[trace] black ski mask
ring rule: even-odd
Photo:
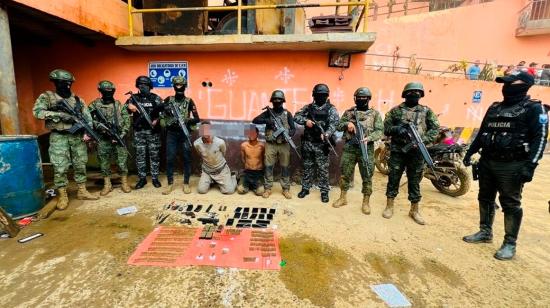
[[[520,100],[524,98],[527,94],[528,91],[531,86],[529,84],[523,83],[514,84],[510,83],[504,83],[502,89],[502,93],[504,97],[504,101],[511,101]]]
[[[185,95],[185,89],[186,89],[185,85],[179,84],[177,84],[173,86],[176,96],[176,97],[181,98],[183,98]]]
[[[138,84],[138,88],[140,93],[141,94],[145,95],[150,93],[151,88],[150,87],[148,84]]]
[[[421,94],[418,92],[414,91],[410,91],[405,94],[405,103],[407,107],[411,108],[417,106],[421,97]]]
[[[273,106],[273,110],[278,113],[282,111],[283,109],[283,101],[279,99],[274,99],[272,102]]]
[[[355,99],[355,103],[356,105],[358,110],[362,111],[366,111],[369,107],[370,97],[358,97]]]
[[[114,95],[115,91],[114,89],[110,90],[109,90],[104,89],[100,90],[100,94],[101,92],[103,102],[108,103],[112,103],[114,100]]]
[[[315,93],[317,94],[313,94],[314,101],[318,106],[322,106],[323,105],[327,102],[328,96],[328,94],[324,93]]]
[[[56,89],[56,93],[60,96],[65,99],[70,97],[72,93],[71,90],[72,83],[71,81],[61,80],[55,80],[54,83]]]

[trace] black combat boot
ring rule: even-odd
[[[504,213],[505,237],[502,245],[499,250],[495,253],[494,257],[499,260],[511,260],[515,256],[516,248],[516,242],[519,232],[523,213],[521,208],[518,207],[513,209],[513,211],[508,211]]]
[[[159,180],[157,179],[159,178],[152,178],[152,182],[155,188],[160,188],[162,186]]]
[[[145,178],[139,178],[138,182],[136,184],[135,189],[140,189],[144,187],[147,183],[147,179]]]
[[[309,190],[302,188],[302,189],[298,194],[298,198],[303,198],[308,195],[309,195]]]
[[[480,216],[480,231],[474,234],[463,237],[463,240],[468,243],[491,243],[493,238],[492,231],[492,227],[494,219],[495,211],[495,203],[480,202],[479,208]]]
[[[321,192],[321,201],[324,203],[328,203],[329,201],[329,193],[327,192]]]

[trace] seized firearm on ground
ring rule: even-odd
[[[81,129],[85,130],[86,134],[96,141],[99,141],[100,139],[99,135],[94,131],[84,118],[82,112],[78,111],[77,108],[79,109],[84,108],[78,99],[74,108],[70,106],[66,99],[62,99],[57,102],[56,108],[61,111],[69,114],[73,119],[75,123],[68,131],[69,133],[73,134]]]
[[[152,130],[154,127],[151,119],[149,115],[141,104],[136,100],[135,96],[131,91],[128,92],[124,94],[126,95],[130,95],[131,103],[133,105],[138,109],[138,111],[148,124]]]
[[[132,156],[129,151],[126,144],[123,139],[118,132],[118,126],[117,128],[115,124],[109,122],[106,118],[102,111],[98,108],[97,107],[94,111],[96,114],[98,118],[99,122],[98,124],[100,128],[104,130],[108,135],[110,137],[116,141],[119,145],[123,146],[123,147],[130,157],[132,157]]]
[[[301,156],[299,153],[295,144],[289,134],[280,120],[280,119],[275,116],[272,111],[267,105],[266,107],[262,109],[266,109],[269,112],[270,116],[273,120],[274,121],[275,131],[273,134],[274,139],[275,138],[279,138],[277,137],[282,134],[285,140],[295,152],[301,160]]]
[[[354,115],[356,122],[357,126],[356,133],[361,151],[362,156],[361,154],[362,161],[368,175],[370,176],[370,172],[368,166],[368,151],[367,146],[364,141],[365,137],[364,131],[362,126],[359,121],[359,116],[356,108],[355,107],[354,111]]]

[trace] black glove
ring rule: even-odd
[[[402,137],[406,136],[408,132],[407,128],[403,125],[392,126],[391,131],[392,135],[396,137]]]
[[[531,182],[533,178],[535,169],[537,165],[536,163],[527,162],[520,170],[519,175],[519,181],[522,183]]]
[[[471,154],[467,152],[464,157],[463,160],[463,164],[467,167],[472,165],[471,158],[472,154]]]

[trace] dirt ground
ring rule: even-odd
[[[360,185],[358,177],[349,195],[350,203],[343,208],[335,209],[320,202],[319,191],[314,191],[304,200],[282,198],[278,184],[269,200],[251,194],[224,196],[215,188],[206,195],[184,195],[180,189],[165,197],[149,183],[144,189],[125,195],[118,189],[108,196],[97,201],[72,201],[68,210],[54,213],[50,219],[34,223],[23,230],[17,238],[36,232],[43,232],[45,236],[22,245],[13,239],[0,240],[0,302],[3,307],[59,306],[169,307],[385,307],[384,303],[369,289],[372,284],[394,283],[416,307],[550,307],[550,215],[548,205],[550,181],[550,158],[544,158],[533,182],[524,189],[524,222],[519,239],[516,259],[507,263],[493,259],[493,252],[500,246],[503,235],[503,215],[499,210],[495,220],[495,243],[474,245],[464,243],[460,237],[478,230],[477,183],[473,184],[469,193],[459,198],[448,197],[437,192],[428,180],[422,182],[423,199],[421,209],[428,224],[420,227],[409,218],[405,184],[396,202],[396,213],[390,221],[382,218],[386,177],[377,172],[374,179],[373,212],[369,217],[360,213]],[[228,205],[227,215],[237,206],[278,207],[274,223],[280,232],[282,257],[288,264],[279,271],[256,271],[203,267],[165,268],[128,266],[126,261],[139,243],[154,227],[153,222],[162,207],[173,199],[203,204]],[[132,204],[140,209],[134,216],[117,216],[115,210]],[[338,197],[339,189],[335,188],[330,192],[331,202]],[[292,194],[296,194],[300,187],[292,186]],[[168,219],[167,224],[178,224]],[[75,195],[73,186],[69,195]]]

